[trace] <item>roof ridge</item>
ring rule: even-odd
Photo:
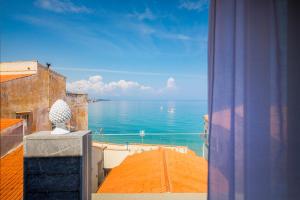
[[[166,190],[167,192],[171,192],[171,183],[168,171],[167,161],[166,150],[164,149],[162,149],[162,154],[163,162],[164,168],[163,166],[165,180],[166,184]]]

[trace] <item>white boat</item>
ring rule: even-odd
[[[174,113],[175,112],[175,108],[169,108],[168,111],[168,113]]]

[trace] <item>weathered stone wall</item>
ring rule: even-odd
[[[91,150],[92,155],[91,162],[92,162],[91,167],[91,187],[92,193],[96,193],[99,187],[103,181],[105,177],[104,176],[104,156],[103,149],[99,147],[95,146],[92,146],[92,152]]]
[[[49,129],[49,123],[47,119],[48,107],[48,97],[46,87],[47,89],[47,83],[46,74],[38,70],[38,73],[31,76],[2,83],[1,84],[1,118],[16,118],[16,112],[31,112],[32,116],[32,122],[31,131],[41,130],[45,130]]]
[[[65,99],[66,93],[66,78],[63,76],[50,69],[40,66],[39,69],[42,70],[46,70],[48,71],[50,83],[49,88],[49,109],[57,99]]]
[[[70,94],[66,97],[66,78],[52,70],[38,63],[37,64],[37,69],[36,74],[26,77],[5,82],[0,84],[1,89],[0,116],[2,118],[16,118],[16,113],[25,112],[29,112],[30,118],[31,126],[24,126],[28,128],[28,132],[32,132],[46,130],[51,130],[52,126],[48,118],[50,108],[57,99],[63,99],[70,105],[72,112],[71,126],[76,130],[88,130],[88,109],[87,94]]]
[[[66,101],[70,107],[72,112],[72,118],[70,122],[70,124],[72,128],[74,131],[79,130],[87,130],[88,128],[88,98],[87,94],[81,94],[67,93],[66,96]]]
[[[16,112],[31,112],[32,121],[31,132],[45,130],[50,130],[51,126],[49,119],[48,120],[49,107],[55,100],[59,98],[64,99],[66,90],[65,77],[59,75],[44,67],[39,66],[38,69],[37,74],[30,76],[1,83],[1,103],[0,101],[1,107],[0,118],[16,118]]]

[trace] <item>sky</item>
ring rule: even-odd
[[[38,60],[41,64],[50,63],[53,69],[67,77],[67,90],[74,92],[87,92],[91,98],[119,99],[166,100],[207,100],[207,48],[208,26],[208,0],[80,0],[0,0],[1,54],[1,61]]]

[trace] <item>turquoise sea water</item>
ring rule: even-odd
[[[203,115],[207,113],[207,101],[102,101],[89,104],[89,129],[93,131],[93,139],[99,141],[124,144],[129,143],[159,144],[181,145],[186,146],[201,155],[203,142],[200,135],[203,131]],[[142,139],[139,134],[140,130],[145,130],[145,135],[142,141]]]

